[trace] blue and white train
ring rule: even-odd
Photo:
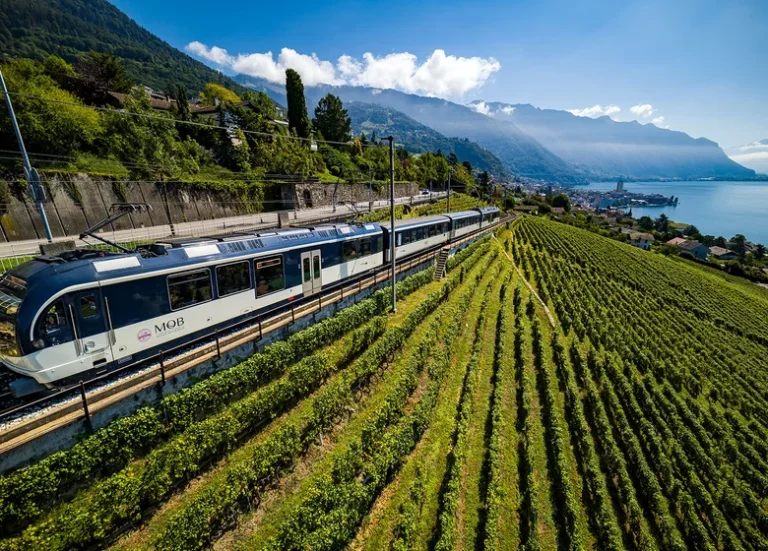
[[[5,367],[22,376],[11,382],[11,392],[17,398],[140,362],[152,356],[232,324],[339,285],[388,264],[391,226],[373,223],[357,225],[343,224],[160,242],[133,253],[76,250],[53,256],[40,256],[9,271],[0,277],[0,358]],[[401,221],[395,223],[395,255],[399,260],[465,236],[498,222],[501,213],[494,206],[480,209]]]

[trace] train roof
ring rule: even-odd
[[[482,212],[484,214],[491,213],[500,212],[499,208],[495,206],[486,206],[484,207],[479,207],[478,210]]]
[[[426,216],[409,219],[395,220],[395,228],[400,229],[410,227],[418,227],[438,223],[443,223],[451,221],[444,215],[429,215],[431,216]],[[390,222],[381,222],[380,224],[383,228],[388,229],[390,228]]]
[[[447,213],[446,216],[452,219],[461,219],[479,215],[481,213],[477,210],[470,210],[468,211],[463,211]]]
[[[155,255],[138,252],[122,253],[87,250],[68,251],[57,255],[39,256],[5,273],[23,281],[27,290],[43,282],[48,286],[65,287],[69,285],[99,280],[103,281],[121,277],[138,275],[157,270],[163,271],[186,266],[192,267],[202,262],[236,260],[240,257],[254,256],[261,252],[266,254],[292,247],[332,241],[356,236],[375,235],[383,233],[379,224],[326,224],[312,227],[238,233],[206,237],[163,239],[146,248]]]

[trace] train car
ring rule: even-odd
[[[479,210],[470,210],[468,211],[454,212],[446,214],[447,217],[451,219],[451,240],[456,239],[470,234],[481,229],[481,222],[482,216]]]
[[[481,207],[477,209],[481,215],[481,228],[484,228],[490,225],[496,224],[500,218],[500,208],[493,206],[487,207]]]
[[[135,253],[114,253],[78,251],[38,257],[5,273],[0,279],[0,353],[5,366],[24,377],[11,382],[11,392],[18,397],[136,363],[160,352],[239,321],[243,321],[302,297],[311,295],[381,266],[384,258],[383,230],[378,224],[352,225],[343,224],[304,229],[167,241]]]
[[[396,259],[401,259],[437,246],[447,243],[450,239],[450,220],[447,216],[436,215],[395,221],[395,241]],[[384,234],[385,246],[385,253],[384,258],[386,262],[390,261],[389,248],[391,240],[390,229],[390,223],[382,223],[381,226]]]

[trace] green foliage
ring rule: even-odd
[[[351,120],[338,97],[329,93],[320,100],[315,110],[315,118],[313,121],[313,125],[316,131],[322,135],[324,139],[334,142],[348,142],[351,138]]]
[[[213,105],[217,102],[231,104],[238,103],[242,100],[236,93],[219,84],[213,83],[207,83],[204,88],[201,94],[201,99],[204,105]]]
[[[551,207],[564,208],[566,212],[570,212],[571,208],[571,204],[570,199],[566,194],[560,193],[552,198],[551,204],[553,206]]]
[[[123,92],[129,92],[133,85],[119,59],[109,53],[91,51],[81,57],[77,64],[77,69],[80,79],[79,83],[84,97],[91,99],[102,98],[108,91]]]
[[[47,74],[42,64],[23,59],[9,61],[0,65],[13,102],[14,108],[27,149],[33,153],[51,153],[59,155],[72,155],[92,145],[104,132],[98,113],[86,107],[72,94],[59,88],[53,78]],[[3,108],[0,112],[0,147],[17,151],[18,147],[7,111]]]
[[[116,7],[105,0],[89,0],[86,4],[81,0],[1,0],[0,5],[0,34],[5,55],[43,60],[51,53],[75,64],[83,56],[93,51],[111,54],[119,58],[131,82],[141,82],[157,90],[163,90],[170,83],[182,84],[193,93],[200,92],[207,82],[223,81],[226,86],[236,91],[243,91],[242,87],[227,77],[188,56],[141,27]]]
[[[289,128],[302,138],[309,138],[311,131],[311,124],[307,112],[304,88],[300,75],[294,69],[286,69],[286,81],[287,113]]]

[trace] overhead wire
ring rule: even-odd
[[[114,114],[120,114],[178,124],[184,124],[192,126],[229,131],[235,130],[234,128],[223,126],[193,121],[188,121],[144,113],[137,113],[129,111],[97,106],[88,105],[81,103],[51,98],[18,92],[10,92],[9,90],[8,95],[40,100],[48,102],[75,106],[89,109],[100,112],[104,112]],[[237,128],[236,130],[240,131],[245,134],[276,138],[292,139],[311,143],[315,141],[313,137],[307,138],[288,134],[284,135]],[[324,143],[335,145],[352,145],[356,143],[352,141],[347,142],[323,140]],[[361,147],[383,147],[377,144],[360,142]]]

